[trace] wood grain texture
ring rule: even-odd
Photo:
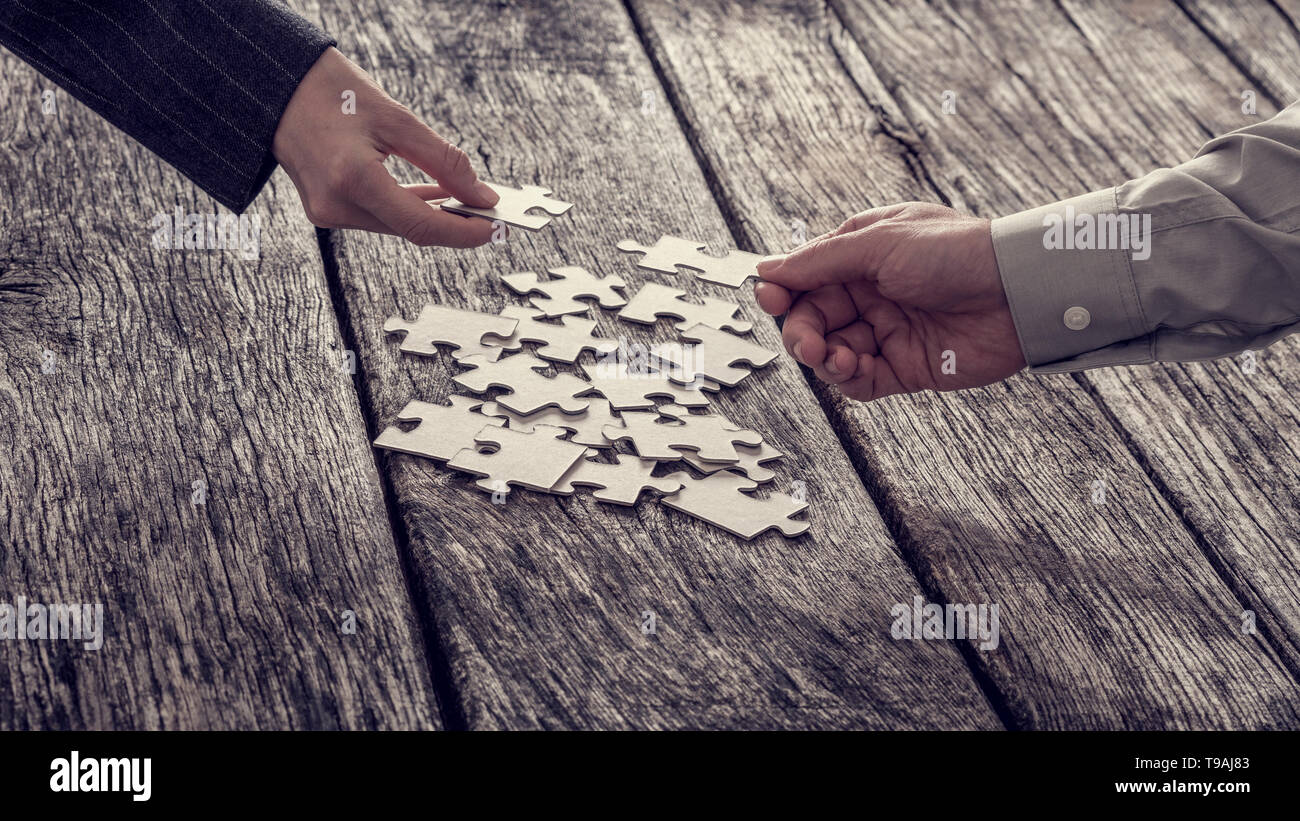
[[[1300,98],[1300,85],[1295,68],[1296,44],[1300,39],[1300,1],[1288,0],[1217,2],[1213,0],[1173,0],[1249,81],[1237,90],[1239,106],[1242,92],[1252,90],[1262,94],[1273,106],[1285,105]]]
[[[1083,381],[1118,418],[1139,455],[1180,514],[1198,533],[1213,563],[1226,576],[1267,637],[1281,650],[1292,671],[1300,671],[1300,504],[1294,490],[1300,482],[1300,393],[1300,340],[1293,336],[1255,355],[1256,371],[1249,373],[1241,357],[1190,365],[1116,369],[1087,374]],[[1085,5],[1065,7],[1075,27],[1095,48],[1098,60],[1120,77],[1144,71],[1166,92],[1143,94],[1133,103],[1145,116],[1113,118],[1105,129],[1076,128],[1080,139],[1094,142],[1108,153],[1118,145],[1137,146],[1144,170],[1188,160],[1206,138],[1273,116],[1277,108],[1261,96],[1256,115],[1244,114],[1239,91],[1251,84],[1225,56],[1213,54],[1199,32],[1178,10],[1145,19],[1141,32],[1135,32],[1120,19]],[[1279,40],[1288,43],[1294,54],[1300,43],[1286,26],[1253,15],[1249,4],[1243,4],[1241,22],[1247,22],[1262,53],[1277,52]],[[1094,189],[1123,178],[1103,164],[1090,169],[1083,182]],[[1078,109],[1091,102],[1081,88],[1052,89]],[[1286,101],[1295,99],[1297,85],[1293,78]]]
[[[0,642],[0,727],[7,729],[144,729],[431,728],[439,725],[429,673],[351,377],[341,370],[344,353],[314,234],[286,177],[278,174],[250,212],[261,217],[261,259],[244,261],[235,251],[153,249],[150,221],[159,211],[211,212],[218,207],[173,171],[59,90],[56,115],[42,115],[42,91],[55,86],[9,54],[3,54],[0,89],[6,113],[0,126],[0,225],[0,449],[0,601],[103,604],[106,638],[99,652],[65,641]],[[356,613],[356,634],[343,634],[342,610]],[[207,482],[205,504],[191,504],[195,481]],[[54,373],[42,372],[46,348],[53,352]]]
[[[1017,11],[1000,7],[997,14],[960,15],[972,42],[999,44],[997,50],[980,48],[986,59],[1013,68],[1015,78],[995,113],[981,102],[988,92],[963,95],[969,103],[959,118],[944,118],[926,99],[938,89],[939,73],[913,70],[897,95],[909,118],[932,137],[935,180],[945,180],[977,153],[988,161],[987,189],[1004,195],[971,204],[996,214],[1099,188],[1190,158],[1206,139],[1273,115],[1277,108],[1262,94],[1253,115],[1243,112],[1240,91],[1251,84],[1180,9],[1171,5],[1066,3],[1040,20],[1041,37],[1051,45],[1048,51],[1018,36]],[[1293,489],[1300,483],[1300,406],[1295,399],[1300,342],[1293,336],[1258,355],[1259,369],[1250,375],[1232,358],[1210,363],[1097,370],[1075,378],[1117,421],[1131,450],[1184,522],[1190,525],[1209,560],[1294,675],[1300,668],[1300,508]],[[1264,52],[1280,52],[1279,40],[1297,44],[1289,29],[1243,11],[1242,21],[1261,22],[1249,39],[1260,42]],[[1033,175],[1019,175],[1008,166],[1031,151],[1040,159]],[[862,42],[867,26],[875,26],[864,3]],[[1244,620],[1240,612],[1228,622],[1239,631]],[[958,146],[988,146],[978,153]],[[975,48],[962,55],[973,62]]]
[[[925,580],[950,601],[999,603],[1003,613],[1003,648],[974,656],[996,687],[1015,726],[1030,728],[1179,728],[1296,726],[1299,700],[1294,679],[1262,635],[1242,635],[1239,591],[1223,580],[1127,445],[1127,436],[1092,399],[1090,382],[1025,376],[975,392],[894,397],[865,406],[819,390],[851,452]],[[1139,54],[1146,72],[1123,62],[1112,71],[1093,56],[1094,44],[1051,8],[843,4],[836,12],[816,3],[744,4],[699,1],[687,8],[649,0],[631,4],[718,188],[739,216],[733,226],[745,243],[781,243],[797,218],[819,234],[856,210],[906,199],[942,199],[985,215],[1008,212],[1085,189],[1078,174],[1140,173],[1146,164],[1144,142],[1194,137],[1198,126],[1177,108],[1206,93],[1155,65],[1181,46],[1215,53],[1192,29],[1184,42],[1130,43],[1123,51]],[[1107,129],[1118,110],[1149,133],[1126,141],[1088,141],[1078,136]],[[942,94],[955,89],[960,116],[941,120]],[[1155,97],[1162,88],[1177,90],[1159,105],[1133,91],[1137,77]],[[1097,478],[1108,483],[1109,502],[1092,505],[1089,490]],[[1026,111],[1066,112],[1058,121],[1035,120]],[[1171,412],[1165,401],[1153,421]]]
[[[890,608],[920,593],[806,383],[788,361],[773,365],[717,399],[716,408],[737,422],[757,428],[787,456],[772,487],[788,492],[796,479],[809,487],[811,535],[790,541],[771,533],[747,543],[653,502],[625,510],[597,504],[586,491],[567,499],[522,492],[497,507],[466,478],[406,455],[384,456],[457,695],[457,709],[468,727],[1001,727],[953,643],[893,641]],[[335,235],[341,287],[377,422],[386,423],[411,398],[443,402],[451,389],[451,361],[404,358],[380,330],[386,315],[412,312],[426,299],[490,312],[521,301],[496,281],[501,273],[571,264],[625,277],[634,290],[655,275],[637,271],[613,246],[626,237],[650,242],[663,232],[724,242],[730,235],[621,5],[611,2],[509,4],[322,3],[321,21],[383,86],[468,151],[488,180],[543,185],[577,206],[537,235],[514,232],[506,243],[469,252],[413,249],[398,240],[343,232]],[[595,308],[599,336],[669,339],[669,320],[650,332]],[[771,348],[779,344],[776,330],[743,292],[743,313],[757,321],[756,337]],[[692,292],[734,297],[735,293],[680,279]],[[656,633],[643,633],[647,611],[656,619]]]

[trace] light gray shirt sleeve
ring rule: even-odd
[[[1273,118],[1210,140],[1191,161],[1113,187],[993,220],[992,233],[997,263],[1026,360],[1035,372],[1062,372],[1109,365],[1210,359],[1265,346],[1300,329],[1300,103],[1296,102]]]

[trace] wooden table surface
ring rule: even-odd
[[[854,403],[819,385],[784,356],[714,404],[785,452],[776,487],[806,486],[810,534],[743,541],[649,500],[628,509],[522,491],[496,506],[462,474],[369,445],[408,400],[443,401],[455,391],[449,359],[402,356],[381,325],[431,300],[493,313],[522,300],[498,283],[500,273],[573,265],[646,283],[614,243],[674,234],[766,254],[790,249],[796,221],[815,236],[859,210],[905,200],[931,200],[990,217],[1110,185],[1190,157],[1208,137],[1268,117],[1297,97],[1300,2],[886,2],[882,0],[504,3],[330,1],[292,4],[339,39],[339,48],[469,155],[487,180],[548,185],[576,207],[545,230],[468,252],[415,248],[391,237],[313,230],[279,170],[249,212],[262,217],[261,256],[151,248],[149,221],[159,211],[214,212],[209,197],[63,93],[55,117],[40,109],[49,82],[7,52],[2,57],[0,139],[0,437],[0,601],[103,602],[107,637],[97,652],[66,642],[0,642],[0,728],[371,728],[1252,728],[1300,726],[1300,341],[1286,340],[1261,353],[1253,373],[1237,360],[1019,377],[986,389]],[[1000,645],[891,639],[892,606],[924,601],[999,605]],[[750,289],[691,288],[740,301],[760,343],[779,351],[779,328],[756,308]],[[594,309],[603,337],[631,334],[610,312]]]

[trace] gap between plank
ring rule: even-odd
[[[425,650],[435,698],[435,708],[442,718],[443,729],[453,731],[468,730],[468,718],[455,691],[449,662],[441,644],[432,607],[424,607],[432,599],[423,588],[413,563],[408,530],[402,517],[390,476],[380,463],[371,444],[377,436],[377,422],[373,400],[366,382],[360,355],[354,357],[356,370],[353,380],[367,435],[367,445],[377,474],[408,595]],[[355,353],[360,351],[351,321],[351,313],[343,294],[343,290],[331,230],[317,228],[316,233],[326,282],[344,345]]]
[[[921,553],[913,547],[914,541],[903,524],[901,515],[891,503],[867,464],[858,462],[853,448],[845,447],[844,442],[849,435],[833,410],[832,401],[818,390],[814,375],[807,366],[799,365],[799,369],[875,507],[895,545],[895,549],[928,601],[948,603],[939,585],[924,577],[915,558]],[[726,196],[721,178],[703,150],[698,134],[668,79],[666,71],[651,46],[649,35],[639,16],[632,0],[624,0],[624,6],[637,38],[688,143],[714,200],[722,214],[733,242],[740,248],[743,237],[743,222]],[[976,650],[970,642],[958,642],[958,649],[974,680],[995,714],[1007,729],[1022,729],[1004,695],[977,661]],[[918,168],[932,190],[947,203],[947,199],[933,183],[915,148],[887,130],[886,135],[899,142],[907,151],[914,175]],[[870,107],[870,102],[851,75],[850,80]],[[776,318],[778,327],[782,326],[781,318]]]
[[[1269,90],[1268,84],[1252,72],[1222,40],[1217,36],[1195,15],[1185,6],[1183,0],[1170,0],[1203,36],[1216,47],[1241,75],[1254,83],[1261,95],[1279,111],[1287,106]],[[1295,25],[1286,12],[1278,7],[1276,2],[1267,3],[1287,22],[1292,31],[1296,31]],[[1297,32],[1297,39],[1300,39],[1300,32]]]
[[[1077,372],[1070,375],[1100,409],[1102,415],[1115,431],[1156,490],[1161,499],[1169,506],[1189,533],[1207,561],[1243,610],[1253,610],[1245,590],[1241,589],[1223,561],[1219,559],[1208,540],[1191,519],[1185,505],[1179,503],[1175,494],[1169,488],[1150,461],[1142,452],[1131,435],[1100,394],[1099,390],[1084,374]],[[1284,649],[1287,645],[1279,641],[1268,626],[1268,620],[1262,618],[1256,625],[1257,632],[1278,657],[1280,665],[1300,684],[1300,669]]]

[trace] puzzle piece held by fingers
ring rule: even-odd
[[[755,446],[762,443],[762,436],[753,430],[740,429],[722,414],[692,415],[686,408],[675,405],[666,405],[655,411],[627,411],[622,414],[624,428],[608,426],[602,431],[610,441],[631,440],[637,454],[643,459],[663,461],[681,459],[685,450],[694,451],[703,462],[737,464],[739,457],[733,442]],[[678,423],[667,423],[660,420],[661,415],[677,419]]]
[[[497,450],[486,454],[473,447],[460,450],[448,463],[448,467],[484,477],[475,484],[485,492],[509,492],[508,486],[516,485],[548,493],[588,451],[582,446],[562,439],[564,429],[538,425],[531,434],[504,428],[486,427],[475,436],[476,445],[497,445]]]
[[[452,405],[448,406],[412,400],[395,416],[400,422],[419,421],[420,425],[409,431],[404,431],[395,425],[387,427],[374,442],[375,447],[428,457],[442,461],[451,460],[461,449],[473,446],[475,436],[486,426],[501,426],[505,421],[472,411],[484,403],[480,400],[454,394],[450,399]]]
[[[759,367],[764,367],[776,358],[777,354],[755,343],[732,334],[703,325],[697,325],[680,333],[681,338],[699,344],[675,347],[669,346],[659,349],[660,356],[678,366],[671,373],[672,380],[689,383],[700,377],[718,382],[729,387],[737,384],[752,373],[751,369],[733,367],[737,362]]]
[[[591,350],[599,354],[607,354],[617,350],[619,345],[618,340],[598,338],[594,334],[596,321],[574,316],[562,316],[559,324],[537,321],[544,313],[524,306],[512,305],[505,308],[500,315],[517,320],[518,324],[514,332],[501,346],[507,350],[520,350],[524,341],[542,343],[536,351],[536,355],[549,360],[574,363],[584,350]]]
[[[661,503],[726,530],[748,541],[772,528],[778,529],[788,538],[802,534],[809,529],[811,523],[788,518],[808,508],[808,504],[781,493],[771,492],[767,498],[760,499],[741,492],[757,488],[756,483],[729,470],[725,470],[701,479],[695,479],[683,472],[673,473],[664,478],[680,480],[684,485],[676,494],[663,498]]]
[[[683,452],[682,457],[688,463],[705,473],[713,473],[725,469],[731,469],[742,472],[750,479],[760,484],[769,482],[776,478],[776,473],[761,464],[782,458],[784,454],[764,443],[757,446],[737,445],[736,450],[739,456],[739,461],[733,465],[724,463],[709,463],[699,458],[698,454],[689,451]],[[487,414],[486,405],[483,412]]]
[[[388,317],[383,327],[386,333],[405,333],[400,348],[403,352],[427,356],[436,356],[438,344],[454,347],[453,358],[459,359],[474,355],[481,355],[495,361],[500,355],[502,348],[482,342],[485,336],[500,337],[503,341],[511,336],[518,322],[516,318],[462,310],[435,304],[425,304],[415,322],[408,322],[399,316]]]
[[[611,358],[592,364],[583,364],[583,369],[589,381],[588,391],[601,394],[608,400],[610,407],[619,410],[653,408],[656,402],[650,397],[667,397],[679,405],[689,407],[703,407],[709,404],[709,399],[704,395],[704,391],[718,391],[720,386],[703,378],[688,385],[671,380],[668,373],[655,371],[640,372],[630,368],[627,362]]]
[[[707,297],[703,298],[703,305],[698,305],[681,298],[687,292],[652,282],[644,285],[618,314],[619,318],[645,324],[655,324],[659,315],[678,317],[679,321],[675,325],[678,330],[686,330],[698,324],[717,329],[730,329],[738,333],[748,333],[752,328],[752,323],[735,316],[740,306],[735,303]]]
[[[481,356],[469,356],[459,363],[474,370],[453,377],[456,383],[473,392],[482,393],[493,387],[509,388],[512,392],[497,397],[497,403],[518,414],[530,414],[550,406],[557,406],[566,413],[579,413],[587,408],[590,400],[574,398],[576,394],[588,392],[591,385],[571,374],[562,373],[552,378],[543,376],[537,370],[549,367],[548,363],[527,353],[518,353],[493,361]]]
[[[612,448],[613,444],[601,433],[605,426],[623,427],[623,421],[610,412],[610,403],[605,399],[590,398],[587,410],[577,414],[567,414],[555,408],[550,408],[527,415],[517,414],[495,402],[483,403],[482,414],[491,417],[501,417],[509,422],[510,429],[531,433],[538,424],[564,428],[573,431],[572,442],[595,448]]]
[[[681,486],[681,480],[652,477],[655,462],[640,459],[629,454],[616,454],[616,465],[584,459],[573,466],[559,483],[551,489],[552,494],[571,495],[577,486],[590,486],[598,488],[593,495],[599,501],[627,506],[635,505],[643,489],[650,488],[665,494],[675,493]]]
[[[616,276],[596,277],[581,267],[566,266],[547,270],[552,278],[543,280],[534,271],[502,275],[502,280],[514,291],[523,295],[539,293],[543,296],[531,296],[529,301],[547,317],[586,313],[590,306],[577,297],[594,298],[603,308],[612,309],[626,305],[626,300],[615,290],[627,287],[625,281]]]
[[[499,220],[508,224],[536,232],[550,223],[551,217],[528,214],[531,209],[540,209],[553,216],[559,216],[565,213],[572,207],[571,203],[552,198],[550,189],[537,186],[524,186],[517,188],[491,183],[487,183],[499,196],[499,201],[494,207],[485,209],[469,206],[453,198],[443,203],[441,209],[467,216],[478,216],[494,221]]]
[[[706,244],[664,234],[653,246],[645,246],[632,240],[622,240],[616,246],[620,251],[644,255],[636,264],[641,268],[676,275],[678,266],[693,269],[697,278],[736,289],[751,277],[757,277],[757,263],[768,257],[735,249],[720,257],[704,253]]]

